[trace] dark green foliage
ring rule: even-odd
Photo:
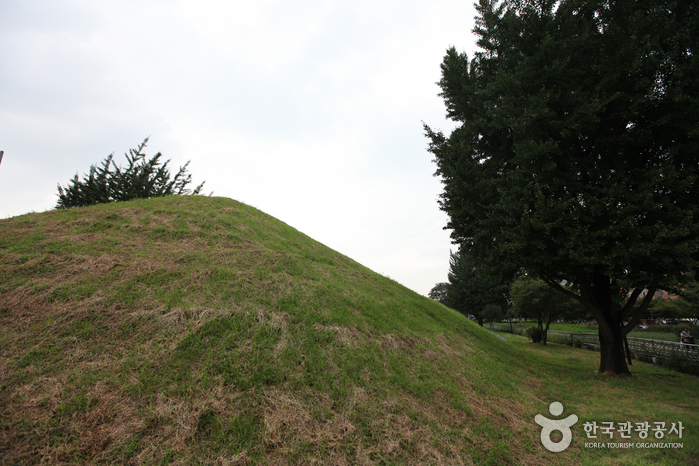
[[[688,302],[679,297],[673,299],[663,298],[657,298],[653,300],[646,313],[649,317],[657,318],[676,319],[689,317],[690,307]]]
[[[696,2],[685,0],[629,0],[607,1],[583,0],[528,0],[504,3],[480,0],[475,30],[482,50],[472,58],[451,48],[443,60],[440,84],[449,115],[459,126],[448,136],[424,126],[445,188],[439,204],[449,214],[453,240],[481,263],[497,266],[505,275],[523,270],[557,288],[562,279],[575,283],[579,299],[600,323],[601,371],[628,372],[623,356],[622,339],[637,323],[650,298],[634,308],[642,290],[670,289],[699,265],[699,86],[699,22]]]
[[[646,318],[660,318],[673,320],[688,319],[696,323],[699,318],[699,286],[694,278],[687,278],[674,289],[669,297],[659,297],[654,299],[643,316]]]
[[[483,309],[481,313],[484,321],[489,322],[496,322],[500,321],[505,318],[506,313],[505,313],[500,305],[496,304],[487,304]]]
[[[449,284],[444,282],[442,282],[435,285],[429,292],[428,297],[437,301],[443,304],[447,305],[448,288]]]
[[[510,294],[512,299],[514,315],[536,319],[541,335],[540,341],[545,345],[547,341],[547,334],[550,324],[558,319],[565,318],[579,317],[585,315],[585,309],[581,304],[571,297],[563,294],[548,285],[542,280],[533,279],[529,277],[523,277],[513,283]]]
[[[143,151],[149,138],[147,138],[135,149],[130,149],[129,153],[125,154],[128,165],[124,168],[115,164],[112,153],[102,163],[100,167],[91,166],[89,171],[81,181],[77,173],[65,188],[58,184],[58,202],[56,208],[77,207],[117,201],[124,201],[139,198],[149,198],[170,195],[199,194],[204,183],[191,190],[186,187],[191,184],[191,174],[187,173],[188,162],[172,177],[168,166],[170,159],[161,165],[160,159],[163,155],[159,152],[147,161]]]
[[[682,317],[694,320],[695,324],[699,323],[699,283],[693,279],[688,279],[681,285],[680,296],[687,307],[685,315]]]
[[[527,336],[528,336],[533,343],[540,343],[543,341],[544,337],[544,333],[541,328],[537,327],[529,327],[526,331]]]
[[[466,315],[473,315],[482,327],[484,316],[484,312],[487,306],[496,306],[501,309],[507,307],[507,295],[510,284],[490,274],[490,270],[477,263],[468,253],[459,249],[456,253],[450,253],[450,269],[446,286],[446,299],[444,304]]]

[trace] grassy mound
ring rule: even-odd
[[[657,420],[685,421],[685,439],[697,437],[696,402],[684,399],[694,393],[696,380],[647,365],[637,380],[617,380],[593,374],[596,362],[581,350],[563,347],[564,356],[511,337],[504,341],[458,314],[375,273],[258,210],[226,198],[175,196],[20,216],[0,221],[0,398],[2,408],[0,454],[1,464],[551,464],[576,464],[608,458],[577,439],[568,451],[555,455],[543,449],[533,417],[556,399],[579,415],[608,420],[610,394],[633,394],[612,415],[642,418],[650,412],[633,401],[652,401]],[[685,450],[619,452],[612,461],[686,461],[698,452],[696,440],[685,440]],[[575,435],[585,437],[580,422]],[[658,392],[637,393],[658,387]]]

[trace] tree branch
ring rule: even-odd
[[[648,291],[644,299],[632,318],[627,325],[622,328],[622,336],[626,336],[640,321],[642,314],[646,311],[649,306],[658,287],[657,285],[653,285],[648,287]]]
[[[632,309],[638,298],[643,290],[643,287],[636,287],[631,294],[623,308],[621,310],[621,314],[622,320],[627,312]]]
[[[570,297],[571,297],[581,302],[581,296],[565,288],[559,283],[552,279],[547,277],[542,277],[543,281],[547,283],[548,285]]]

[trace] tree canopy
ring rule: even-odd
[[[479,261],[498,266],[506,275],[523,270],[579,300],[600,323],[601,358],[600,371],[629,373],[623,355],[622,338],[634,327],[657,288],[670,289],[699,266],[699,85],[697,3],[689,0],[526,0],[501,2],[480,0],[475,31],[481,51],[470,57],[450,47],[442,64],[441,92],[449,117],[459,125],[447,136],[424,125],[444,188],[439,204],[448,215],[453,240]],[[560,288],[563,279],[575,284],[577,293]],[[640,306],[634,306],[644,288],[650,291]]]
[[[449,284],[445,282],[440,282],[433,287],[428,294],[428,297],[441,303],[447,306],[448,292],[448,288]]]
[[[547,342],[547,334],[550,324],[558,319],[582,317],[586,312],[579,303],[571,297],[564,295],[541,280],[528,277],[522,277],[515,281],[511,288],[510,294],[512,301],[514,314],[525,317],[536,319],[542,335],[542,342],[545,346]]]
[[[162,153],[158,152],[147,161],[143,151],[148,141],[148,137],[135,149],[130,149],[126,155],[127,167],[117,166],[113,159],[113,154],[109,155],[102,163],[100,167],[91,166],[88,173],[84,175],[82,180],[76,175],[64,189],[59,183],[57,208],[77,207],[110,202],[170,195],[199,194],[203,186],[203,182],[193,190],[187,188],[191,183],[191,174],[187,173],[188,162],[172,177],[168,166],[170,159],[161,164]]]
[[[478,264],[468,253],[458,250],[450,253],[450,269],[448,275],[448,282],[446,286],[446,298],[444,304],[468,316],[473,315],[482,327],[485,316],[492,316],[497,313],[494,306],[502,310],[507,307],[508,301],[509,282],[504,282],[490,274],[488,269]]]
[[[694,280],[690,279],[682,283],[675,294],[668,297],[654,298],[643,317],[673,319],[671,320],[690,319],[695,324],[699,318],[699,284]]]

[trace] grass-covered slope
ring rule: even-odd
[[[658,415],[685,421],[685,437],[696,434],[696,403],[681,401],[692,390],[689,377],[654,377],[659,369],[645,369],[643,381],[621,381],[594,376],[595,361],[571,347],[555,357],[520,340],[505,342],[452,311],[373,272],[260,211],[230,199],[178,196],[26,215],[0,221],[0,464],[574,464],[608,458],[583,447],[581,439],[557,456],[543,450],[533,417],[557,399],[576,412],[608,420],[610,394],[660,387],[675,386],[671,391],[644,393]],[[696,443],[684,451],[630,454],[629,461],[692,458]],[[626,401],[618,404],[615,416],[642,416],[649,411]],[[597,398],[588,393],[603,390]]]

